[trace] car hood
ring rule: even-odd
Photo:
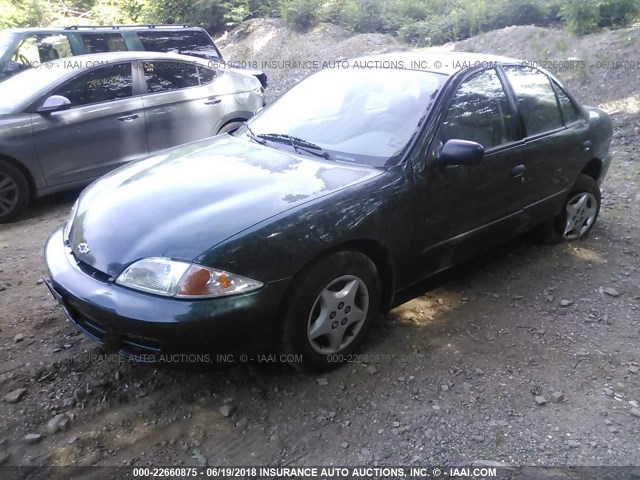
[[[304,157],[262,146],[228,135],[221,135],[214,138],[181,146],[133,163],[111,173],[92,184],[81,195],[69,239],[72,248],[78,259],[115,278],[129,264],[141,258],[159,256],[192,261],[200,254],[230,237],[268,218],[320,197],[379,175],[381,170],[363,166],[355,166]]]

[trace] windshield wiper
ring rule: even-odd
[[[301,151],[320,157],[327,159],[330,159],[330,155],[319,146],[313,143],[297,137],[286,134],[272,133],[265,134],[258,134],[257,136],[261,139],[283,143],[287,143],[291,145],[298,154]]]
[[[261,145],[265,145],[267,143],[265,139],[260,138],[260,136],[255,134],[251,128],[249,127],[248,122],[243,122],[243,125],[246,127],[247,131],[246,133],[250,138],[256,142]]]

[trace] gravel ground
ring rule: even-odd
[[[457,464],[482,461],[491,464],[534,465],[640,465],[640,313],[640,165],[637,152],[640,122],[638,70],[589,68],[587,72],[559,72],[582,101],[607,107],[616,123],[613,164],[604,186],[601,217],[588,240],[553,247],[539,246],[521,238],[407,293],[408,301],[380,319],[369,340],[353,362],[322,376],[305,375],[264,359],[224,369],[190,368],[155,368],[102,356],[100,349],[65,323],[62,313],[39,279],[45,271],[41,252],[48,233],[63,222],[78,191],[41,199],[20,222],[0,226],[0,399],[0,463],[12,465],[270,465]],[[359,54],[403,48],[392,39],[378,35],[350,36],[332,26],[305,35],[289,31],[276,21],[259,21],[229,35],[223,46],[228,57],[292,58],[291,52],[348,58]],[[525,56],[534,42],[546,58],[583,57],[593,61],[608,52],[622,60],[640,47],[639,28],[575,39],[564,33],[523,26],[492,33],[449,47]],[[270,70],[272,99],[309,72]]]

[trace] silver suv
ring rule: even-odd
[[[125,52],[96,54],[49,62],[38,68],[31,68],[0,83],[0,208],[0,223],[12,220],[26,208],[31,198],[84,185],[131,160],[181,144],[234,130],[264,105],[264,88],[256,77],[244,71],[227,68],[217,69],[207,60],[183,55],[148,52]]]
[[[19,28],[0,31],[0,81],[28,68],[40,66],[48,61],[81,55],[122,51],[149,51],[184,54],[224,63],[222,55],[209,34],[202,28],[185,25],[116,25],[112,26],[72,26],[64,28]],[[266,88],[267,78],[263,71],[251,70],[251,73],[257,77]]]

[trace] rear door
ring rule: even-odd
[[[423,172],[416,177],[418,187],[422,192],[424,214],[417,226],[416,237],[422,275],[427,275],[448,267],[474,255],[474,253],[513,235],[517,228],[521,214],[521,206],[517,199],[521,191],[522,179],[519,160],[522,143],[516,139],[512,119],[512,108],[499,75],[495,69],[488,69],[473,74],[463,81],[450,103],[428,153]],[[485,156],[481,164],[464,166],[440,165],[436,159],[437,153],[447,141],[453,139],[467,140],[479,143],[485,148]]]
[[[70,109],[46,114],[32,114],[33,136],[40,164],[49,186],[53,186],[95,178],[135,158],[148,153],[145,126],[143,105],[140,96],[134,96],[134,89],[131,61],[104,66],[82,73],[50,92],[45,98],[51,95],[61,95],[68,98],[72,105]]]
[[[533,68],[521,66],[504,66],[503,69],[515,96],[519,117],[520,127],[524,141],[522,161],[526,168],[525,181],[521,199],[523,208],[529,217],[530,222],[538,223],[555,214],[560,210],[565,194],[575,181],[580,168],[589,161],[590,147],[588,136],[588,122],[583,119],[570,98],[545,73]]]
[[[171,60],[156,60],[137,62],[136,66],[143,69],[148,93],[143,96],[146,120],[149,151],[152,152],[180,144],[205,138],[211,136],[224,114],[225,104],[222,95],[216,95],[215,88],[216,71],[199,66],[193,63]]]

